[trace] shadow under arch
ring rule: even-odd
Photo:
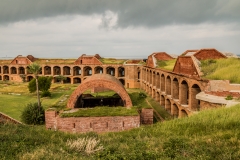
[[[106,74],[96,74],[92,76],[83,81],[83,83],[79,85],[71,95],[69,98],[67,105],[68,108],[75,108],[75,106],[79,97],[84,93],[84,91],[88,90],[88,89],[96,87],[107,88],[114,91],[120,96],[124,103],[124,106],[128,108],[132,107],[132,102],[127,92],[121,83],[118,79],[110,75]]]

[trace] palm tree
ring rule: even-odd
[[[39,74],[41,70],[41,66],[38,64],[34,62],[35,63],[31,63],[28,67],[29,67],[28,70],[30,73],[34,74],[36,81],[36,90],[37,94],[38,104],[39,110],[41,105],[40,100],[39,94],[38,79],[38,74]]]

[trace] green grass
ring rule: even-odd
[[[0,86],[5,86],[0,88],[0,92],[3,94],[0,94],[0,112],[2,112],[6,114],[15,119],[20,121],[20,116],[23,110],[28,103],[33,103],[37,101],[37,98],[35,93],[30,94],[27,87],[27,83],[2,83],[4,82],[0,83]],[[58,107],[61,109],[66,107],[67,100],[69,96],[65,95],[70,95],[72,92],[76,87],[75,85],[65,84],[64,85],[60,84],[52,84],[52,86],[50,90],[52,95],[51,97],[47,97],[41,98],[41,102],[42,106],[46,109],[53,106]]]
[[[157,63],[157,68],[160,68],[165,69],[171,71],[172,71],[175,65],[176,61],[176,59],[171,59],[173,60],[158,60]]]
[[[21,121],[20,116],[23,110],[28,103],[32,103],[37,101],[36,93],[29,93],[28,89],[27,87],[28,83],[23,83],[1,82],[0,85],[1,86],[0,91],[0,100],[1,98],[0,105],[0,111],[6,114],[15,119]],[[51,85],[50,91],[53,96],[49,97],[41,98],[41,102],[44,109],[55,108],[59,111],[65,109],[68,99],[71,94],[76,88],[79,85],[65,84],[57,84],[55,83]],[[133,106],[137,106],[138,109],[143,108],[151,108],[145,100],[146,99],[138,96],[142,91],[139,89],[127,89],[127,93],[128,92],[132,100]],[[126,110],[125,112],[114,109],[110,112],[103,109],[105,108],[101,108],[101,109],[94,113],[91,114],[95,116],[98,111],[98,116],[105,115],[103,116],[109,115],[107,116],[116,115],[135,115],[135,110]],[[96,97],[99,96],[109,97],[114,95],[116,93],[113,91],[108,91],[95,93],[91,93],[90,90],[83,93],[87,94],[91,94]],[[161,116],[166,117],[167,112],[163,110],[160,110],[160,105],[155,102],[155,105],[152,104]],[[152,99],[152,100],[154,104],[154,100]],[[104,111],[99,111],[102,109]]]
[[[210,60],[201,61],[201,69],[204,74],[204,75],[202,78],[214,80],[230,80],[231,83],[240,83],[240,76],[238,76],[240,72],[239,73],[240,63],[240,59],[234,58],[230,58],[226,59]]]
[[[153,99],[151,97],[147,97],[148,102],[149,102],[156,112],[164,119],[170,119],[173,117],[164,109],[165,108],[161,106],[160,107],[159,102],[157,102]]]
[[[62,117],[93,117],[110,116],[137,116],[138,114],[137,109],[134,107],[130,107],[132,108],[128,109],[125,107],[96,107],[92,108],[88,108],[80,109],[77,111],[72,113],[68,113],[68,111],[64,112],[59,115]]]
[[[123,64],[126,60],[127,59],[122,59],[108,58],[101,58],[99,59],[102,63],[107,64]]]
[[[70,134],[48,130],[40,126],[32,126],[14,125],[10,124],[0,125],[0,138],[1,144],[0,151],[1,159],[129,159],[133,160],[150,159],[177,159],[181,160],[198,159],[206,160],[219,159],[240,159],[240,105],[229,108],[222,108],[211,110],[202,111],[197,114],[184,118],[171,120],[149,126],[145,126],[127,131],[112,133],[97,134],[92,132],[85,134]],[[98,152],[95,152],[89,155],[88,154],[71,149],[67,145],[67,140],[76,140],[84,137],[88,139],[91,138],[95,138],[99,140],[100,145],[102,145],[104,149]]]

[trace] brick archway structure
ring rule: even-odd
[[[124,87],[119,80],[112,76],[107,74],[96,74],[92,76],[83,81],[83,83],[79,85],[75,91],[73,92],[69,98],[67,106],[69,108],[74,108],[75,104],[76,104],[79,97],[88,89],[95,87],[107,88],[114,91],[120,96],[124,103],[124,106],[128,107],[126,108],[132,107],[132,102],[127,92]]]

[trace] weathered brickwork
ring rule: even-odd
[[[76,103],[78,99],[82,94],[82,93],[88,89],[94,88],[97,87],[106,88],[110,89],[114,91],[120,96],[124,103],[124,106],[129,107],[133,106],[130,98],[128,94],[122,84],[115,78],[113,76],[100,74],[96,74],[88,78],[80,85],[78,87],[72,94],[69,98],[67,106],[69,108],[75,108]]]
[[[153,109],[147,108],[143,108],[140,115],[141,117],[141,124],[153,124]]]
[[[22,123],[8,116],[3,113],[0,112],[0,124],[3,123],[11,123],[18,124],[22,124]]]
[[[132,128],[136,128],[140,126],[140,116],[124,116],[104,117],[77,117],[63,118],[59,117],[59,116],[56,111],[46,111],[45,114],[46,123],[46,127],[47,129],[58,130],[66,132],[79,133],[89,132],[91,131],[99,133],[106,132],[115,132],[132,129]]]
[[[181,56],[183,57],[178,57],[178,58],[174,67],[173,72],[180,74],[186,75],[189,76],[198,77],[198,73],[196,68],[191,57],[189,56]]]

